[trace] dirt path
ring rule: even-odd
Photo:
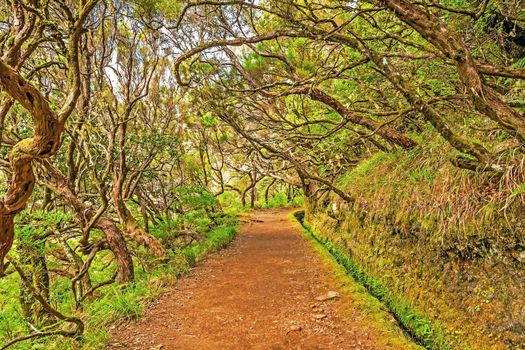
[[[253,221],[243,226],[237,238],[228,249],[210,258],[187,277],[180,280],[171,292],[163,296],[150,308],[139,322],[125,324],[112,331],[109,349],[182,349],[186,350],[235,349],[303,349],[380,349],[389,348],[374,341],[376,332],[354,318],[341,316],[341,310],[348,301],[344,294],[339,298],[321,302],[315,298],[339,287],[329,268],[319,262],[319,258],[294,224],[288,218],[289,210],[267,210],[252,213]]]

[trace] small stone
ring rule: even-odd
[[[333,299],[338,298],[340,297],[339,293],[335,291],[329,291],[327,293],[316,298],[317,301],[324,301]]]
[[[297,325],[293,325],[289,328],[289,332],[300,331],[302,330],[301,326]]]
[[[316,314],[312,317],[314,317],[314,319],[319,320],[326,318],[328,316],[325,314]]]

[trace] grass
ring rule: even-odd
[[[272,208],[295,207],[304,206],[304,199],[302,195],[294,197],[290,202],[287,195],[285,192],[277,192],[268,200],[267,204],[262,198],[258,206],[262,208]]]
[[[145,269],[136,264],[135,281],[130,285],[123,287],[116,285],[109,285],[100,289],[96,298],[92,302],[86,303],[83,312],[77,315],[81,317],[85,323],[86,329],[82,339],[78,342],[66,338],[54,337],[39,339],[32,342],[22,342],[12,347],[12,349],[23,350],[45,349],[50,350],[90,350],[103,349],[109,339],[108,329],[116,322],[138,319],[147,305],[170,287],[175,284],[178,278],[190,271],[192,266],[206,258],[210,254],[225,248],[235,235],[237,228],[237,223],[234,218],[212,229],[202,241],[174,252],[168,262],[151,269]],[[0,331],[5,338],[16,336],[24,326],[15,301],[4,305],[0,304]],[[15,276],[8,276],[14,280],[8,281],[10,288],[5,285],[0,286],[0,300],[16,300],[17,289]],[[61,305],[61,310],[71,310],[73,305]],[[54,286],[55,290],[61,286]],[[7,279],[3,279],[4,284]]]
[[[242,206],[240,196],[239,194],[233,191],[226,191],[218,197],[222,210],[229,215],[239,215],[244,214],[254,209],[262,208],[266,209],[273,208],[296,207],[300,207],[304,205],[304,199],[302,195],[296,195],[289,201],[288,194],[284,191],[274,191],[269,197],[267,202],[262,194],[265,188],[264,186],[259,186],[258,191],[259,195],[256,201],[253,209],[250,207],[249,194],[247,194],[247,203],[245,207]]]
[[[235,227],[231,226],[219,226],[211,232],[209,236],[202,242],[186,248],[182,251],[185,256],[188,260],[188,262],[192,262],[193,264],[199,262],[205,258],[209,254],[220,250],[226,247],[234,236],[236,232]]]
[[[329,240],[319,237],[304,220],[304,212],[300,211],[294,213],[294,217],[301,223],[304,229],[303,232],[315,242],[318,247],[321,247],[332,256],[335,261],[343,268],[347,274],[364,287],[367,292],[387,307],[389,312],[393,315],[400,327],[417,343],[427,349],[436,350],[445,350],[449,349],[443,338],[442,332],[439,327],[433,326],[431,322],[412,309],[408,304],[398,299],[383,285],[377,280],[371,277],[354,261],[345,253],[343,248],[333,244]]]
[[[172,260],[168,265],[162,266],[154,271],[140,274],[132,288],[122,289],[112,285],[112,291],[104,298],[92,304],[89,311],[90,327],[88,327],[81,349],[102,349],[108,341],[107,329],[113,322],[129,319],[138,319],[143,311],[144,306],[176,282],[177,278],[185,274],[197,263],[203,260],[210,254],[218,251],[226,247],[236,234],[236,226],[230,225],[224,225],[213,228],[203,241],[182,249]]]
[[[524,175],[523,158],[507,170],[500,179],[485,173],[475,173],[454,167],[449,160],[458,155],[439,138],[425,136],[425,142],[413,150],[388,154],[380,152],[350,169],[336,181],[340,189],[356,200],[350,206],[334,194],[328,194],[316,201],[311,198],[306,208],[309,223],[323,240],[329,240],[334,254],[340,254],[349,257],[371,276],[389,289],[391,295],[406,302],[428,320],[441,325],[443,335],[449,347],[460,349],[523,349],[525,335],[510,328],[517,322],[523,325],[523,316],[520,312],[525,304],[523,296],[524,274],[523,263],[515,259],[525,248],[523,231]],[[477,295],[473,290],[496,290],[490,299]],[[400,307],[399,314],[406,315],[407,323],[419,318]],[[337,203],[338,210],[334,211],[326,203]],[[419,328],[424,335],[426,327],[423,321]],[[370,281],[371,289],[375,286],[375,281]]]

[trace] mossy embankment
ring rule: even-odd
[[[416,343],[428,349],[448,349],[443,339],[442,331],[414,310],[404,301],[396,298],[379,280],[375,279],[369,275],[351,258],[346,254],[343,246],[334,244],[329,239],[324,238],[310,228],[312,227],[304,220],[304,211],[296,211],[294,216],[301,224],[308,235],[334,259],[354,281],[354,283],[359,283],[366,291],[371,296],[384,305],[394,318],[398,325],[406,334],[410,338]]]
[[[304,221],[304,210],[297,210],[291,215],[291,219],[297,221],[305,238],[309,240],[321,259],[321,263],[330,268],[337,280],[341,285],[341,293],[347,296],[351,303],[342,310],[343,315],[354,318],[358,318],[365,325],[375,329],[374,340],[377,344],[385,348],[404,349],[423,349],[423,339],[415,336],[412,327],[408,328],[405,324],[399,321],[398,314],[393,310],[392,306],[385,297],[386,290],[379,284],[375,282],[375,289],[372,285],[373,281],[361,270],[357,264],[346,256],[343,252],[326,240],[322,240],[318,234],[313,231],[308,223]]]
[[[525,222],[523,193],[525,188],[522,164],[515,164],[500,177],[485,173],[478,174],[456,168],[449,162],[452,152],[437,140],[410,152],[378,153],[358,166],[338,180],[338,186],[355,199],[353,204],[344,203],[335,195],[316,190],[307,200],[305,219],[317,237],[332,253],[343,266],[373,294],[388,305],[400,324],[426,347],[432,349],[521,349],[525,347]]]

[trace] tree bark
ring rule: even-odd
[[[50,292],[50,279],[46,259],[42,251],[45,243],[42,241],[37,241],[34,246],[32,242],[25,242],[18,247],[22,253],[21,258],[22,262],[30,265],[30,273],[28,273],[34,287],[43,298],[49,302]],[[23,282],[20,282],[20,297],[19,297],[22,313],[27,322],[39,329],[50,325],[53,319],[51,315],[47,313],[39,302],[35,298],[31,290],[28,289]]]
[[[85,230],[92,224],[93,228],[100,229],[104,234],[108,244],[109,249],[113,252],[116,260],[117,272],[116,281],[122,284],[130,282],[134,279],[134,273],[133,262],[122,233],[113,221],[103,216],[99,218],[95,223],[91,223],[95,217],[95,213],[87,207],[77,196],[71,187],[64,175],[49,162],[43,161],[42,164],[44,168],[43,175],[39,177],[55,194],[63,198],[75,215],[77,221],[81,227]]]
[[[149,217],[147,208],[143,197],[140,189],[137,189],[137,197],[139,202],[141,214],[143,218],[145,231],[149,234]]]
[[[273,178],[271,182],[268,185],[265,190],[265,201],[266,205],[268,205],[269,199],[269,193],[271,188],[275,183],[278,180],[275,178]]]
[[[122,182],[120,178],[117,178],[113,184],[112,195],[116,211],[125,233],[129,238],[138,243],[143,245],[155,256],[164,258],[168,255],[165,248],[157,238],[149,234],[141,227],[128,208],[122,196]]]
[[[414,3],[404,0],[377,0],[372,2],[380,6],[386,5],[398,18],[413,28],[424,38],[455,62],[456,70],[459,78],[471,99],[476,110],[496,122],[505,130],[523,140],[525,136],[525,118],[522,116],[507,103],[503,99],[499,94],[483,82],[469,48],[461,37],[447,26],[442,20],[429,12],[424,12]]]
[[[363,126],[370,131],[376,133],[384,139],[406,149],[415,147],[417,143],[388,125],[383,125],[369,118],[357,115],[344,106],[343,104],[328,94],[315,87],[309,86],[302,86],[302,87],[290,89],[281,93],[282,96],[294,94],[307,96],[314,100],[323,103],[332,108],[342,117],[354,124]],[[224,48],[225,52],[230,58],[234,66],[244,79],[254,88],[260,88],[261,84],[246,71],[235,55],[231,50]],[[264,96],[270,97],[272,96],[262,90],[259,92]]]
[[[34,160],[49,157],[55,154],[61,145],[61,135],[66,121],[73,111],[80,93],[80,74],[78,48],[84,22],[99,0],[91,0],[82,4],[69,27],[67,46],[68,75],[67,80],[67,97],[58,113],[52,110],[46,98],[16,70],[10,65],[17,61],[13,58],[19,54],[19,49],[32,30],[32,27],[28,27],[28,33],[22,33],[23,37],[17,42],[20,47],[13,47],[9,50],[10,54],[0,59],[0,90],[4,91],[28,111],[31,116],[33,124],[33,133],[31,137],[22,140],[15,145],[9,155],[9,159],[12,173],[5,194],[0,200],[0,276],[4,274],[4,259],[12,245],[14,237],[14,216],[23,209],[33,190],[36,181],[32,166]]]
[[[354,124],[363,126],[370,131],[380,136],[384,139],[397,145],[402,148],[407,149],[415,147],[417,143],[405,135],[388,125],[384,125],[371,119],[356,115],[333,97],[317,88],[313,88],[309,86],[304,86],[304,87],[292,89],[284,94],[290,94],[288,93],[306,95],[312,99],[323,103],[332,108],[340,115]]]
[[[36,89],[17,72],[0,59],[0,88],[8,93],[30,112],[34,125],[33,136],[17,143],[10,152],[9,157],[12,173],[6,193],[0,200],[0,275],[3,274],[4,266],[3,261],[13,242],[14,236],[14,229],[13,220],[15,215],[23,209],[33,190],[36,181],[32,166],[33,159],[48,157],[56,153],[60,145],[60,138],[64,125],[65,120],[60,120],[58,115],[50,109],[49,103]]]

